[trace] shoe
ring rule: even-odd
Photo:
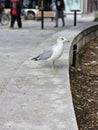
[[[55,28],[59,26],[57,25],[54,26]]]

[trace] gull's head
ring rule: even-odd
[[[57,42],[69,42],[69,40],[62,36],[60,36],[57,40]]]

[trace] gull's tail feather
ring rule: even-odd
[[[32,60],[36,61],[41,60],[38,58],[40,57],[38,56],[31,59]]]

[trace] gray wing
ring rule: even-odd
[[[53,50],[52,49],[48,49],[44,51],[44,52],[39,55],[39,59],[41,60],[45,60],[51,57],[53,53]]]

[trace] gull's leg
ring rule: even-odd
[[[51,62],[51,68],[52,72],[55,72],[56,70],[54,66],[54,62],[55,61]]]

